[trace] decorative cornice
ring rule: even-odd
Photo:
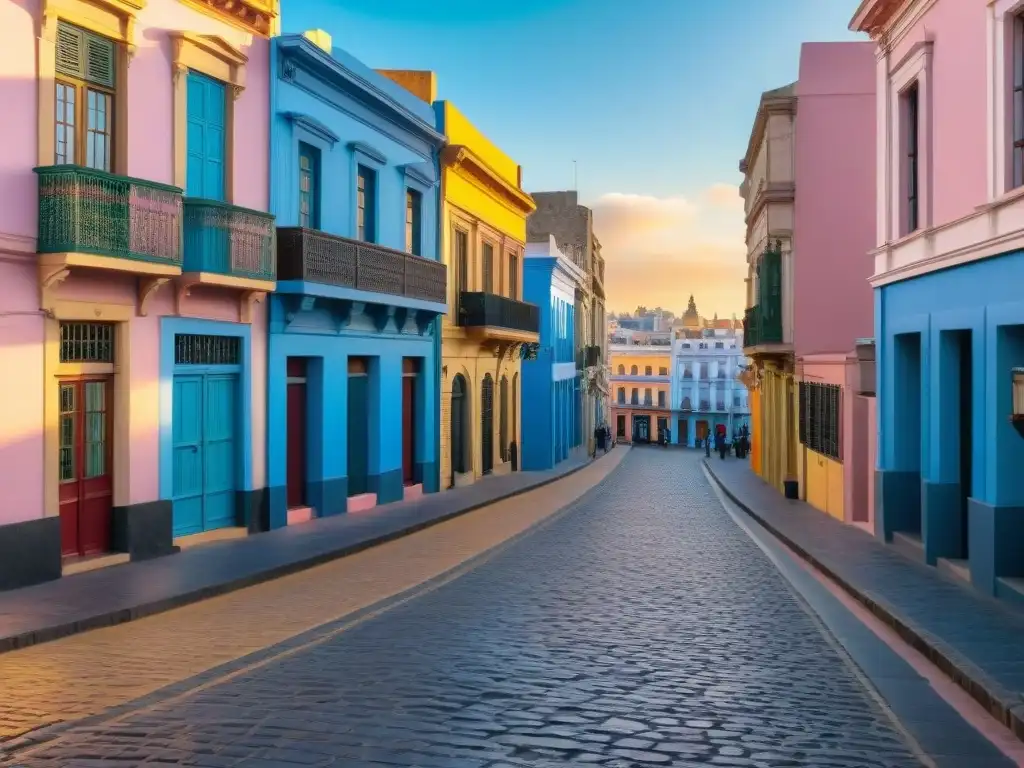
[[[295,126],[300,127],[330,144],[332,149],[341,138],[325,125],[316,119],[302,113],[296,112],[286,112],[281,115]]]
[[[797,97],[793,94],[783,95],[778,93],[778,90],[766,92],[761,96],[745,154],[739,165],[740,172],[746,174],[752,166],[767,128],[768,118],[772,115],[780,114],[787,115],[795,115],[797,110]]]
[[[872,38],[876,38],[896,15],[906,0],[862,0],[849,24],[850,31],[868,33]]]
[[[312,42],[300,35],[286,35],[277,39],[276,44],[281,55],[280,77],[287,82],[294,82],[298,66],[310,72],[330,88],[353,97],[404,130],[418,137],[440,150],[447,142],[447,138],[430,123],[418,116],[381,88],[358,73],[353,71]]]
[[[372,146],[364,142],[352,141],[347,143],[347,148],[352,151],[361,153],[373,160],[381,165],[387,165],[387,157],[383,153]]]
[[[273,0],[180,0],[184,4],[189,5],[208,15],[213,15],[260,36],[268,37],[272,34],[274,22],[279,15],[277,2]]]
[[[490,189],[499,193],[520,212],[528,215],[536,210],[536,205],[531,196],[506,180],[478,155],[465,145],[450,145],[442,151],[442,162],[454,170],[462,168]]]
[[[424,186],[431,187],[438,183],[433,163],[421,162],[419,163],[411,163],[399,166],[406,176],[410,177]]]
[[[750,210],[745,219],[747,238],[749,239],[752,228],[763,209],[770,203],[793,203],[795,199],[795,182],[772,182],[760,185],[756,193]]]

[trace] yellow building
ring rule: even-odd
[[[671,345],[611,344],[609,350],[611,403],[611,426],[618,442],[656,442],[661,429],[670,428],[671,405],[670,384]]]
[[[794,149],[796,98],[793,84],[762,94],[745,155],[739,165],[744,177],[741,189],[745,207],[748,270],[747,287],[747,307],[744,319],[744,353],[750,361],[750,371],[745,380],[750,390],[751,424],[751,466],[764,480],[795,499],[798,494],[798,425],[792,327],[793,314],[792,245],[795,194]]]
[[[522,352],[539,341],[539,308],[522,300],[522,280],[527,218],[536,208],[532,198],[521,189],[521,167],[490,141],[449,101],[437,102],[438,126],[450,141],[442,156],[442,251],[449,275],[449,314],[442,323],[441,485],[450,487],[469,483],[483,475],[510,471],[514,444],[517,452],[520,440],[520,361]]]

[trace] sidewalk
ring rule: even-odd
[[[114,566],[0,594],[0,653],[97,628],[130,621],[313,567],[410,534],[474,510],[561,479],[591,464],[590,458],[571,457],[551,471],[521,472],[486,478],[470,486],[427,495],[418,500],[384,505],[365,512],[334,516],[239,539],[207,544],[157,559]]]
[[[803,502],[787,500],[750,471],[747,462],[731,459],[723,461],[716,459],[704,461],[723,491],[753,518],[852,595],[934,663],[1024,741],[1024,613],[974,591],[933,568],[913,562],[861,529],[843,524]]]

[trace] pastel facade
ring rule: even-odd
[[[584,376],[577,356],[580,321],[587,318],[578,316],[577,294],[587,286],[589,277],[585,269],[559,249],[552,235],[545,242],[527,244],[524,271],[524,298],[540,308],[540,340],[536,358],[522,362],[522,400],[529,404],[528,418],[522,425],[522,468],[529,471],[549,469],[567,458],[574,449],[584,444],[585,433]]]
[[[861,388],[857,341],[872,336],[873,320],[869,261],[863,255],[871,249],[875,224],[874,189],[875,57],[872,43],[811,43],[802,45],[799,78],[795,90],[798,101],[793,242],[793,343],[796,366],[798,423],[797,476],[800,498],[838,519],[867,526],[870,521],[867,487],[862,482],[875,426],[868,419],[873,383]],[[845,151],[835,152],[837,140]]]
[[[0,303],[0,365],[6,370],[0,484],[7,490],[0,514],[0,589],[60,577],[63,566],[114,551],[136,559],[171,553],[174,537],[219,528],[260,529],[265,481],[265,323],[258,303],[275,288],[275,231],[268,209],[268,37],[276,27],[276,4],[262,0],[191,5],[167,0],[23,1],[0,8],[6,43],[0,57],[0,88],[10,109],[0,150]]]
[[[709,434],[714,435],[718,425],[724,425],[730,438],[743,426],[749,426],[750,419],[747,390],[737,378],[747,363],[742,348],[742,335],[732,331],[716,331],[710,329],[697,336],[679,338],[673,341],[670,389],[672,441],[677,444],[697,448]]]
[[[612,393],[611,416],[611,428],[617,441],[629,443],[635,442],[642,443],[657,441],[660,429],[671,428],[671,346],[646,346],[613,343],[609,345],[610,369],[610,388]]]
[[[271,207],[278,221],[278,291],[270,303],[268,361],[268,426],[269,524],[271,528],[407,498],[438,490],[437,446],[440,366],[438,318],[446,312],[446,268],[438,259],[439,151],[445,143],[430,105],[332,45],[326,32],[276,37],[271,49]]]
[[[876,246],[873,250],[878,417],[875,528],[879,536],[902,544],[926,561],[963,576],[985,594],[1020,598],[1024,581],[1024,439],[1015,427],[1024,404],[1014,389],[1014,369],[1024,366],[1024,303],[1019,290],[1024,273],[1024,161],[1016,136],[1024,135],[1019,85],[1012,76],[1024,63],[1022,2],[1010,0],[979,4],[942,0],[929,3],[864,0],[850,26],[886,43],[878,49]]]
[[[521,357],[529,357],[539,341],[539,307],[523,300],[523,266],[526,237],[526,219],[535,208],[532,198],[522,188],[521,167],[490,141],[449,101],[434,103],[438,127],[449,141],[441,157],[442,212],[441,217],[441,251],[448,270],[449,309],[442,322],[441,429],[441,487],[447,488],[470,483],[485,475],[511,471],[520,451]]]

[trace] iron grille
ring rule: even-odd
[[[241,361],[241,338],[234,336],[228,336],[193,334],[175,334],[175,365],[238,365]]]
[[[61,335],[60,360],[63,363],[114,363],[114,325],[105,323],[75,322],[67,322],[60,325]]]
[[[840,385],[825,384],[814,382],[800,382],[798,399],[800,440],[808,449],[838,461],[842,461],[841,440],[841,412],[842,394]]]

